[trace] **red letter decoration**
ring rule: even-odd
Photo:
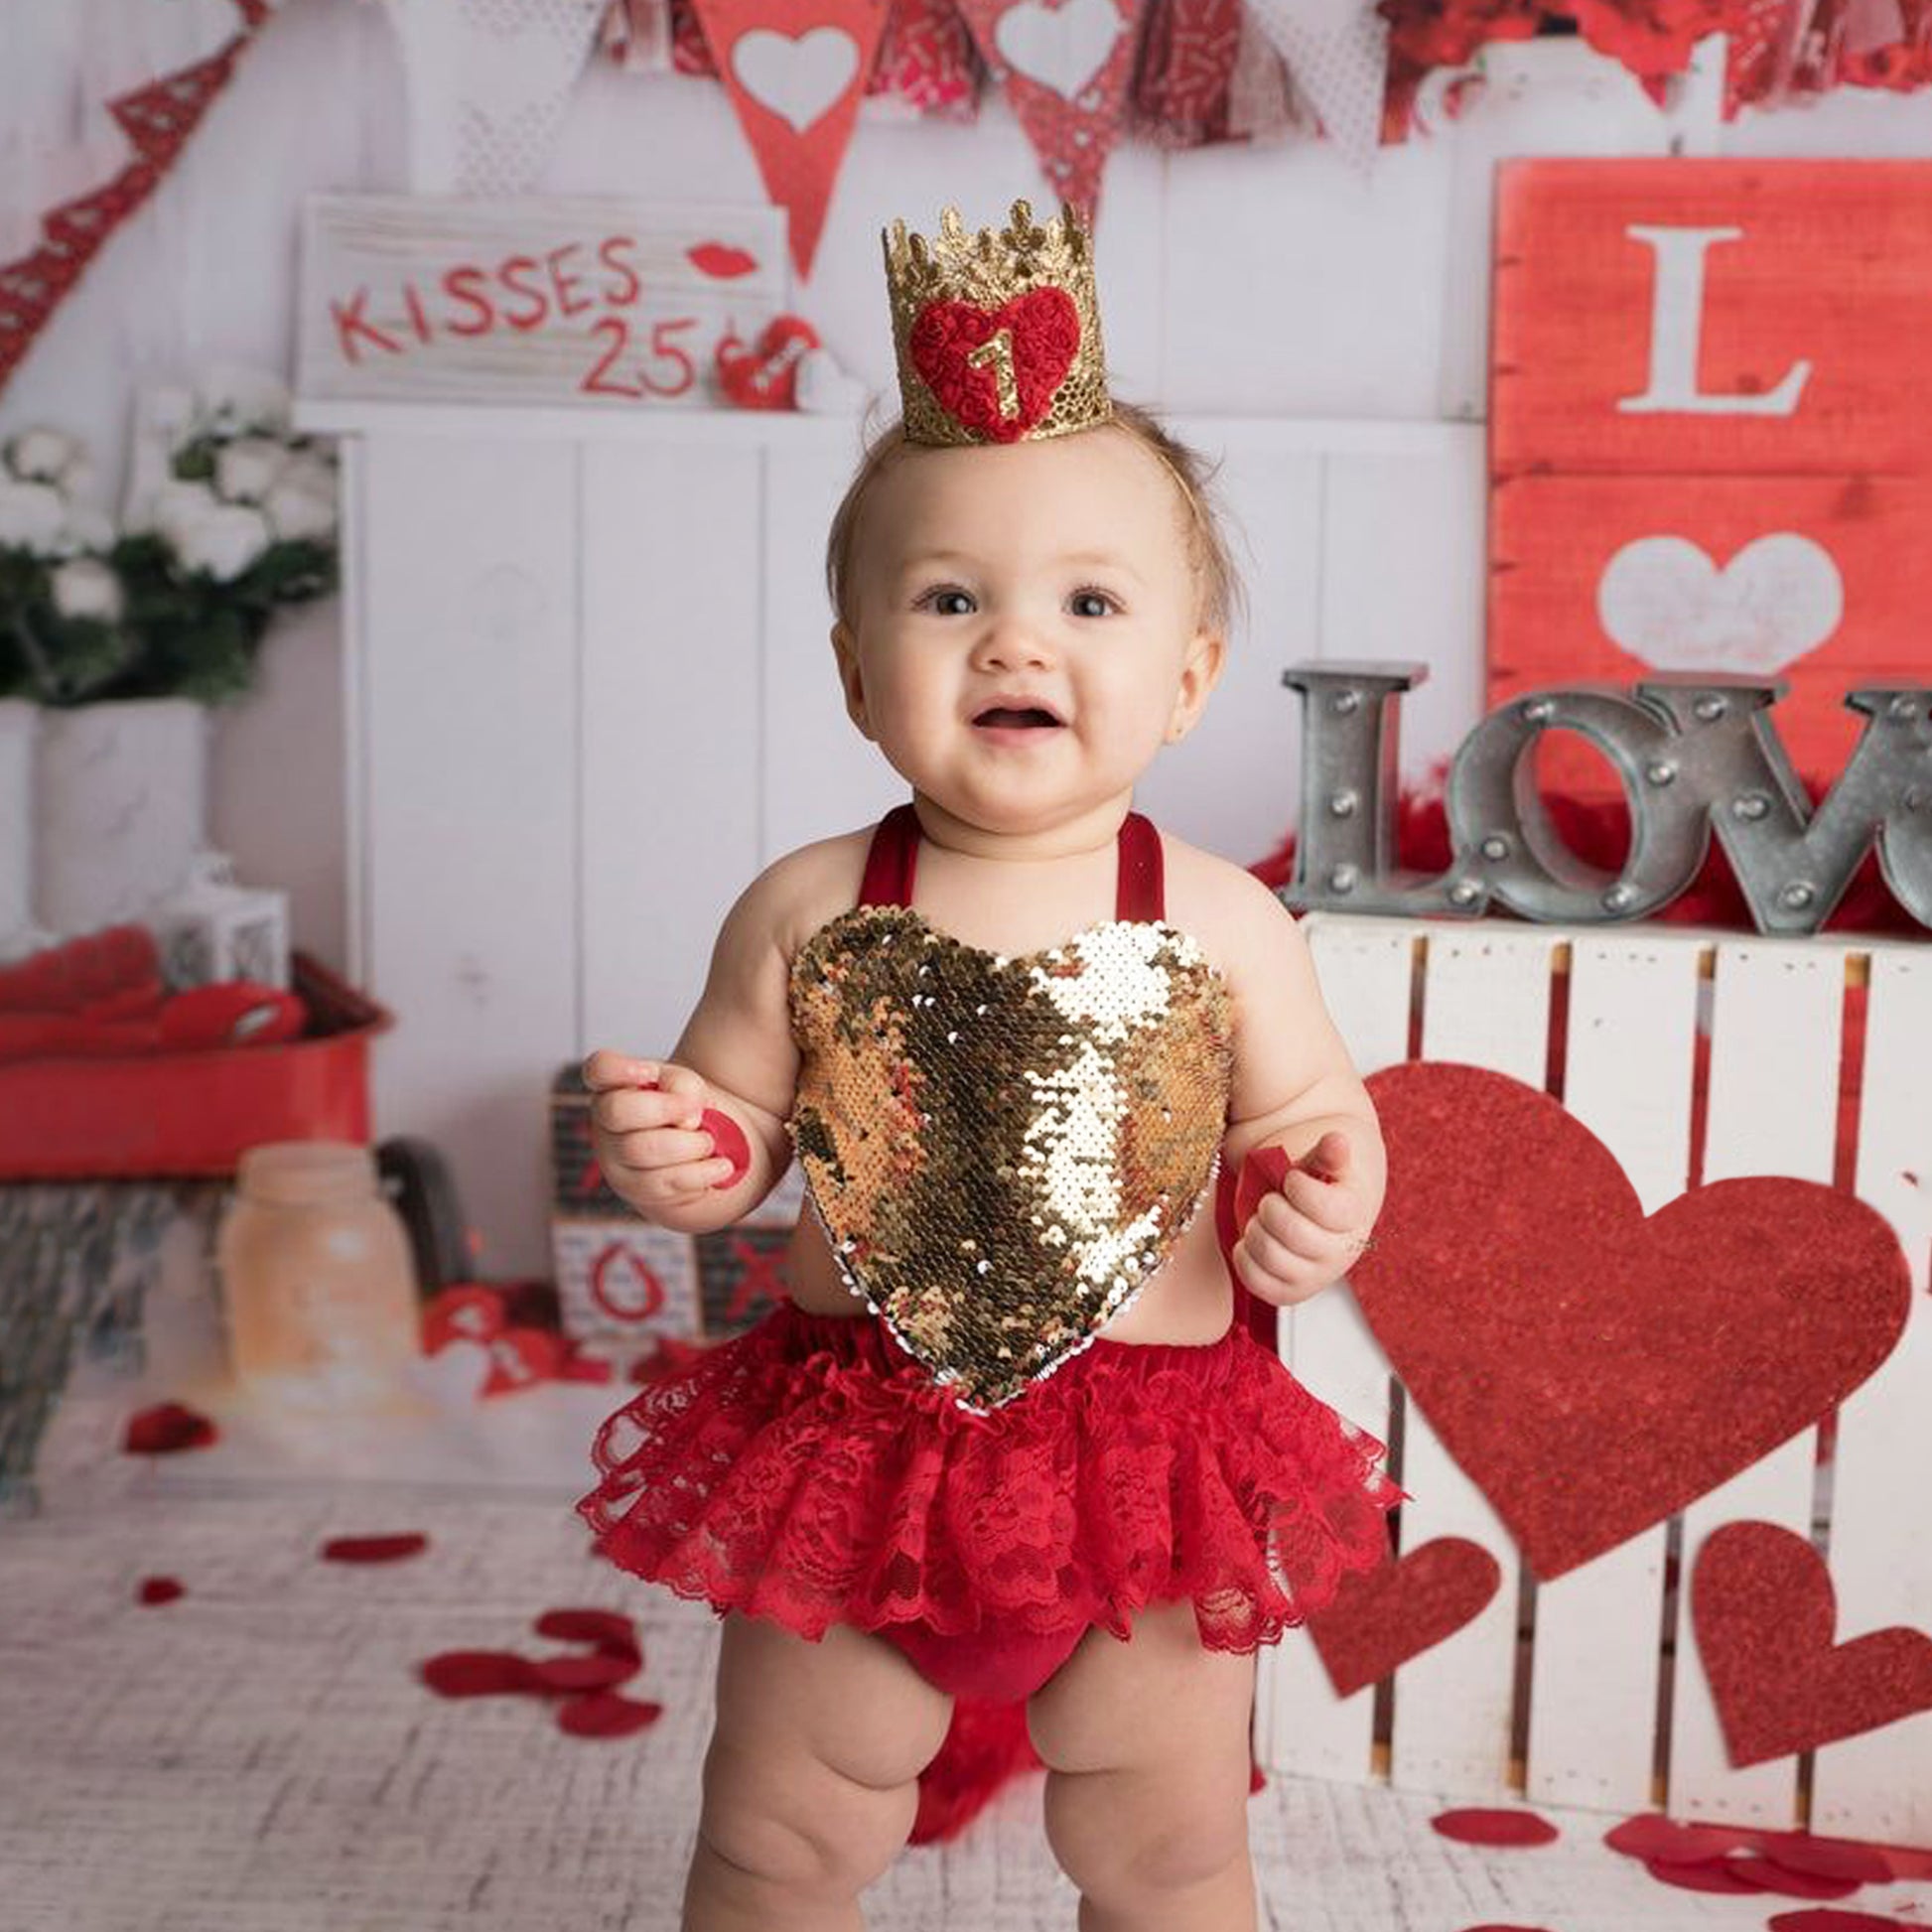
[[[1063,0],[1056,7],[1045,0],[961,0],[960,9],[984,58],[1035,148],[1054,195],[1091,216],[1097,207],[1104,163],[1118,134],[1141,28],[1143,0]]]
[[[1820,1184],[1780,1176],[1727,1179],[1682,1194],[1649,1218],[1610,1152],[1553,1098],[1498,1073],[1459,1064],[1417,1062],[1380,1070],[1368,1080],[1389,1148],[1390,1187],[1375,1246],[1353,1269],[1349,1283],[1371,1329],[1449,1450],[1489,1499],[1542,1581],[1568,1573],[1675,1512],[1812,1424],[1870,1376],[1895,1345],[1911,1304],[1908,1265],[1889,1223],[1863,1201]]]
[[[788,211],[791,255],[800,275],[808,277],[831,195],[886,22],[888,0],[695,0],[704,32],[772,200]]]
[[[1490,424],[1492,490],[1488,699],[1492,705],[1538,687],[1597,678],[1626,684],[1647,671],[1749,670],[1790,680],[1778,726],[1800,773],[1815,778],[1839,769],[1859,731],[1838,700],[1845,687],[1921,676],[1927,653],[1926,456],[1932,424],[1932,166],[1920,163],[1672,161],[1507,163],[1498,176]],[[1607,789],[1607,778],[1573,748],[1550,744],[1539,758],[1545,782],[1585,797]]]

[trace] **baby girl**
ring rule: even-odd
[[[1004,231],[969,236],[949,209],[931,245],[897,226],[886,246],[904,416],[866,455],[829,534],[832,640],[848,713],[911,792],[882,823],[792,851],[752,882],[724,921],[701,1002],[666,1060],[599,1050],[586,1063],[598,1156],[614,1188],[656,1224],[701,1233],[744,1218],[797,1158],[810,1201],[785,1254],[787,1301],[754,1327],[641,1390],[599,1434],[600,1486],[579,1504],[609,1558],[723,1616],[714,1728],[684,1908],[685,1932],[843,1932],[863,1925],[858,1898],[902,1847],[957,1696],[1026,1700],[1051,1849],[1080,1891],[1083,1932],[1244,1932],[1257,1911],[1246,1834],[1254,1655],[1385,1555],[1384,1511],[1398,1498],[1372,1442],[1306,1391],[1242,1319],[1235,1283],[1268,1305],[1296,1304],[1345,1273],[1380,1209],[1385,1168],[1373,1109],[1327,1015],[1295,918],[1245,870],[1161,833],[1131,806],[1153,757],[1195,726],[1220,673],[1236,584],[1194,455],[1107,392],[1087,237],[1072,211],[1041,225],[1018,203]],[[1246,1168],[1238,1240],[1217,1241],[1214,1184],[1259,1149],[1280,1153]]]

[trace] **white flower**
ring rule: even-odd
[[[84,505],[69,505],[67,514],[63,548],[73,551],[103,552],[111,548],[116,538],[112,520],[106,512],[96,507]]]
[[[337,514],[334,500],[285,480],[270,492],[262,507],[268,521],[278,539],[290,541],[310,540],[325,542],[334,536],[337,526]]]
[[[59,546],[67,520],[68,506],[60,490],[46,483],[19,481],[0,475],[0,543],[48,554]]]
[[[262,370],[234,366],[209,369],[200,386],[200,401],[210,427],[218,434],[246,431],[287,432],[291,417],[291,395],[279,379]]]
[[[271,539],[268,524],[259,511],[243,505],[220,505],[171,536],[180,561],[189,571],[204,571],[220,582],[238,577],[262,554]]]
[[[335,502],[339,491],[338,469],[333,459],[313,447],[295,451],[279,481],[303,489],[330,502]]]
[[[193,438],[197,406],[195,396],[188,388],[176,385],[164,385],[147,392],[143,398],[141,412],[145,430],[161,439],[166,448],[178,447]]]
[[[111,623],[118,621],[124,609],[121,584],[112,569],[96,558],[76,558],[59,565],[51,575],[51,592],[57,612],[69,620],[91,619]]]
[[[214,488],[221,497],[230,501],[257,502],[267,495],[289,461],[285,446],[262,437],[240,437],[220,447],[215,457]]]
[[[6,451],[8,464],[16,477],[31,482],[58,483],[68,468],[80,454],[80,446],[74,439],[58,430],[43,427],[25,431],[10,442]]]
[[[179,547],[182,536],[222,506],[212,489],[205,483],[170,481],[155,492],[148,513],[149,523],[155,531]]]

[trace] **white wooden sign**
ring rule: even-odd
[[[432,198],[318,196],[306,203],[299,335],[299,387],[305,399],[481,402],[650,407],[706,401],[718,344],[734,333],[751,342],[783,307],[787,287],[781,212],[772,207],[654,205],[602,199],[536,199],[491,203]]]

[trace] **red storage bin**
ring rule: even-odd
[[[118,1057],[55,1057],[0,1063],[0,1180],[227,1175],[247,1147],[273,1141],[324,1139],[366,1143],[369,1139],[368,1064],[369,1041],[394,1023],[390,1014],[301,951],[291,959],[293,988],[309,1006],[309,1032],[285,1044]]]

